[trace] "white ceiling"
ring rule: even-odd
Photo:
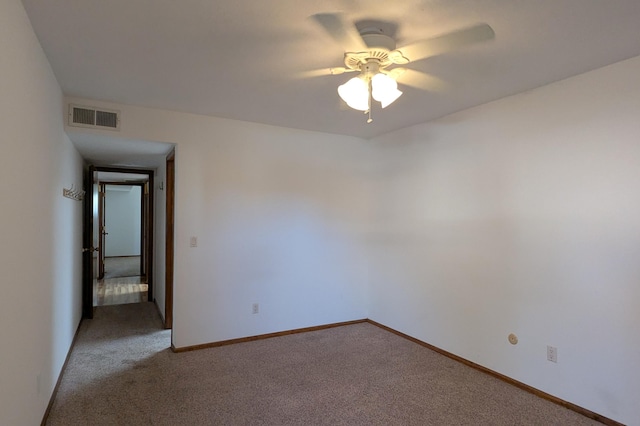
[[[98,166],[107,166],[127,168],[154,168],[162,166],[168,153],[173,149],[173,145],[168,143],[124,139],[105,135],[100,135],[83,132],[73,128],[68,135],[84,159],[90,164]]]
[[[142,174],[105,171],[98,171],[98,181],[103,182],[117,183],[134,182],[141,183],[149,180],[149,176],[146,174]],[[132,186],[124,185],[119,185],[114,187],[119,189],[130,190]]]
[[[422,122],[610,64],[640,54],[640,1],[636,0],[238,0],[120,0],[98,1],[58,0],[22,0],[36,32],[66,95],[104,100],[368,138]],[[305,71],[343,65],[343,50],[308,17],[314,13],[343,11],[352,20],[372,19],[390,22],[399,46],[485,21],[496,33],[495,40],[410,64],[411,68],[427,72],[448,82],[448,89],[434,93],[401,86],[404,95],[385,110],[374,109],[374,122],[367,125],[363,113],[342,107],[335,88],[353,75],[299,78]]]

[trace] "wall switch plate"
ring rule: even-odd
[[[552,362],[557,363],[557,348],[552,346],[547,346],[547,360]]]
[[[252,306],[252,314],[258,314],[259,312],[259,305],[258,303],[254,303]]]
[[[190,247],[197,247],[197,237],[193,236],[191,237],[190,238]]]

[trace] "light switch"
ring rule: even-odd
[[[197,237],[193,236],[191,237],[190,238],[190,247],[197,247]]]

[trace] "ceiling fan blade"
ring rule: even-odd
[[[447,83],[439,78],[419,71],[403,68],[395,68],[389,71],[388,75],[398,81],[398,83],[424,90],[439,92],[445,91],[448,87]]]
[[[305,71],[295,74],[295,77],[300,78],[306,78],[319,77],[331,75],[339,75],[345,73],[358,71],[356,70],[350,69],[342,67],[335,67],[333,68],[325,68],[313,70]]]
[[[487,24],[479,24],[474,26],[456,31],[433,38],[420,41],[411,44],[397,49],[402,55],[412,61],[416,61],[420,60],[476,43],[493,39],[495,36],[493,29]]]
[[[355,52],[365,50],[367,47],[353,23],[346,20],[344,15],[335,13],[323,13],[321,14],[316,14],[311,16],[328,34],[331,37],[347,52]]]

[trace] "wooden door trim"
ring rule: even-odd
[[[146,213],[147,206],[145,196],[146,195],[145,191],[148,190],[148,182],[136,184],[140,186],[140,221],[141,225],[140,234],[140,271],[139,269],[140,275],[146,278],[148,273],[147,268],[147,260],[148,254],[146,253],[145,246],[146,241],[145,236],[147,231],[146,226],[146,222],[147,218]]]
[[[149,173],[148,188],[148,214],[147,218],[148,222],[146,227],[147,237],[147,256],[145,264],[148,287],[148,301],[154,301],[153,292],[154,288],[153,283],[153,256],[154,226],[154,172]]]
[[[154,178],[155,170],[140,168],[107,167],[99,166],[94,166],[96,172],[110,172],[132,174],[146,175],[148,180],[149,193],[148,194],[148,205],[149,203],[148,213],[146,216],[146,223],[142,222],[143,228],[146,227],[146,232],[148,236],[146,243],[146,257],[145,262],[146,278],[148,286],[148,301],[153,301],[153,242],[154,228],[153,224],[154,216]],[[139,184],[139,182],[124,183],[130,185]],[[105,181],[106,184],[113,185],[117,183]]]
[[[93,318],[93,254],[94,256],[93,247],[93,191],[94,181],[93,177],[96,170],[94,166],[90,166],[85,169],[84,185],[87,196],[85,196],[84,201],[83,236],[83,271],[82,312],[83,318],[89,319]]]
[[[140,276],[148,281],[148,273],[146,268],[145,243],[146,221],[148,220],[145,211],[145,186],[149,186],[148,181],[142,182],[126,182],[104,181],[100,183],[105,185],[105,201],[106,199],[106,186],[135,186],[140,187],[140,213],[141,211],[140,220],[141,225],[140,234]]]
[[[106,256],[105,249],[106,236],[105,231],[105,222],[106,218],[105,214],[106,204],[106,183],[100,182],[98,186],[98,224],[99,231],[98,242],[98,278],[99,280],[104,278],[105,270],[105,264],[104,260]]]
[[[174,235],[175,213],[175,149],[167,156],[166,163],[166,173],[165,177],[166,183],[166,196],[165,251],[165,323],[164,325],[166,329],[171,329],[173,324],[173,289],[174,267]]]

